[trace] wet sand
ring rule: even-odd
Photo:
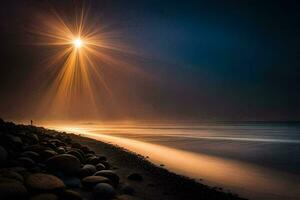
[[[86,133],[80,135],[87,137],[121,146],[133,152],[137,152],[146,157],[153,163],[159,165],[163,164],[165,168],[169,170],[185,176],[192,177],[205,184],[217,187],[222,187],[236,192],[242,196],[252,199],[297,199],[300,195],[299,184],[299,177],[294,177],[289,174],[281,172],[235,160],[227,159],[203,154],[184,151],[159,145],[130,139],[96,133]]]
[[[131,173],[136,172],[143,175],[144,179],[142,182],[130,182],[130,185],[136,188],[136,192],[135,197],[142,199],[156,200],[157,199],[172,200],[195,199],[245,199],[243,198],[238,198],[237,195],[229,191],[225,191],[221,188],[214,187],[210,187],[199,182],[199,180],[194,180],[187,177],[176,174],[166,169],[162,166],[158,167],[151,162],[144,156],[136,154],[125,149],[112,144],[109,142],[103,142],[89,138],[85,137],[81,134],[79,135],[71,135],[72,140],[88,146],[97,153],[100,153],[108,158],[113,167],[120,177],[121,183],[126,180],[126,176]],[[185,163],[176,163],[179,165],[185,165]],[[195,170],[198,166],[194,166]]]

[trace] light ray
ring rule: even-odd
[[[33,29],[32,33],[38,36],[40,40],[34,44],[39,45],[54,49],[55,53],[47,58],[46,66],[49,70],[50,82],[47,88],[47,92],[42,101],[42,109],[50,115],[57,116],[73,114],[71,110],[76,110],[77,113],[82,114],[89,113],[87,114],[97,115],[100,109],[99,100],[99,93],[105,93],[111,96],[112,94],[108,86],[101,73],[101,67],[99,63],[106,63],[109,59],[107,54],[108,50],[113,51],[119,51],[126,52],[125,48],[104,40],[109,37],[110,33],[102,32],[98,25],[87,24],[87,14],[82,8],[78,15],[74,16],[74,23],[69,23],[54,10],[51,15],[45,17],[45,27],[40,27]]]

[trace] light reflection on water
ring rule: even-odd
[[[255,199],[299,199],[300,195],[300,178],[282,170],[281,171],[261,166],[256,163],[246,162],[224,156],[201,153],[203,148],[196,146],[200,144],[204,146],[208,146],[216,151],[227,151],[232,145],[235,153],[241,151],[241,156],[247,157],[247,150],[243,149],[245,145],[239,142],[251,142],[251,147],[257,144],[262,144],[263,149],[272,147],[277,144],[292,145],[299,149],[299,130],[296,128],[289,129],[289,127],[272,128],[264,126],[261,127],[253,126],[210,127],[188,128],[172,126],[160,128],[158,126],[153,127],[133,126],[128,127],[121,126],[109,127],[85,125],[86,126],[69,126],[49,127],[72,132],[76,132],[95,139],[119,145],[129,150],[145,156],[149,156],[151,161],[157,164],[163,164],[171,171],[197,179],[201,178],[207,183],[213,186],[220,186],[238,193],[243,196]],[[207,142],[207,140],[218,140],[223,141],[222,146],[216,147],[215,143]],[[186,140],[187,138],[192,140],[201,139],[196,145],[191,142]],[[283,130],[291,132],[288,136],[283,134]],[[184,142],[174,139],[174,138],[181,138]],[[192,150],[192,146],[196,147],[196,151]],[[180,144],[185,148],[179,148]],[[229,151],[230,155],[235,155]],[[205,143],[201,140],[204,139]],[[289,163],[284,164],[289,165]]]

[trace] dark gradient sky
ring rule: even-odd
[[[132,77],[120,78],[111,86],[113,91],[118,94],[119,106],[126,109],[112,109],[112,104],[104,103],[101,119],[117,119],[121,118],[144,119],[185,119],[208,120],[300,120],[300,72],[299,65],[300,29],[299,22],[300,18],[299,5],[298,1],[208,1],[178,1],[104,0],[89,2],[91,14],[122,34],[121,40],[144,57],[135,65],[154,78],[147,80]],[[43,80],[36,82],[31,81],[32,77],[43,54],[41,49],[25,45],[28,33],[26,30],[32,23],[36,23],[35,13],[47,8],[49,4],[53,6],[61,12],[72,13],[74,9],[74,1],[5,1],[1,2],[0,12],[1,16],[1,30],[0,105],[0,115],[9,118],[20,118],[39,117],[34,115],[38,98],[41,92],[37,87]],[[127,85],[125,89],[117,85]]]

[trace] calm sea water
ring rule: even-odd
[[[166,168],[179,174],[191,177],[213,186],[219,186],[237,193],[243,196],[253,199],[300,199],[300,124],[296,123],[207,123],[203,124],[193,123],[171,123],[159,124],[155,123],[125,124],[117,124],[103,125],[92,123],[85,123],[78,125],[49,126],[52,128],[80,133],[86,136],[121,146],[135,152],[149,157],[149,160],[157,164],[164,164]]]

